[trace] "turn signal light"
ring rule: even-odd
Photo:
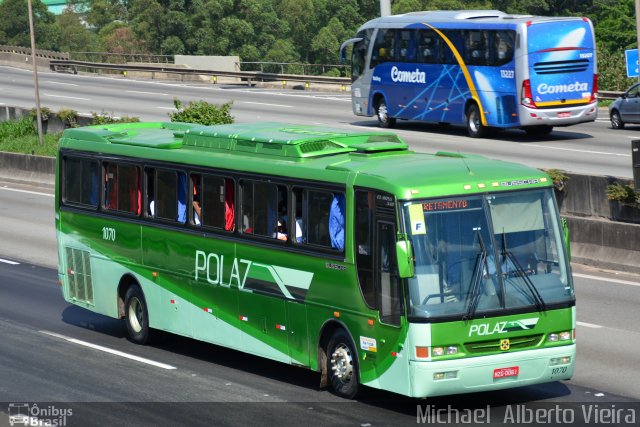
[[[416,357],[423,358],[428,358],[429,356],[429,354],[428,347],[422,347],[416,346]]]

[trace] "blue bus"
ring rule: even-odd
[[[466,126],[469,136],[476,138],[486,136],[493,130],[501,128],[521,128],[531,135],[546,135],[556,126],[567,126],[596,120],[598,81],[593,25],[588,18],[572,17],[548,17],[512,15],[492,10],[472,11],[446,11],[416,12],[374,19],[361,26],[355,37],[341,44],[341,58],[346,59],[347,46],[353,46],[351,56],[352,78],[352,107],[354,114],[361,116],[376,116],[381,127],[393,127],[397,119]]]

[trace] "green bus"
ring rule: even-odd
[[[413,152],[396,134],[385,132],[356,132],[313,126],[267,123],[208,126],[183,123],[132,123],[67,129],[59,142],[56,186],[56,226],[59,250],[59,277],[65,301],[110,317],[124,319],[131,340],[142,345],[159,329],[320,372],[320,383],[342,397],[353,398],[363,385],[415,397],[495,390],[571,378],[575,361],[575,299],[566,240],[549,176],[536,169],[477,156],[443,152],[428,154]]]

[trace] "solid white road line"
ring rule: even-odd
[[[156,107],[157,109],[170,110],[176,110],[176,108],[174,107]]]
[[[169,96],[169,94],[164,93],[150,92],[140,91],[130,90],[125,91],[129,93],[142,94],[152,95],[165,96]]]
[[[573,276],[576,277],[584,278],[588,279],[604,281],[613,283],[629,285],[634,286],[640,286],[640,283],[636,282],[629,281],[617,279],[606,278],[598,276],[595,276],[577,273],[573,273]]]
[[[293,108],[293,106],[289,105],[273,104],[269,103],[253,102],[248,101],[244,101],[243,104],[248,104],[259,105],[276,107],[289,108]]]
[[[3,263],[9,264],[12,265],[18,265],[21,264],[17,262],[4,259],[1,259],[0,257],[0,262]]]
[[[81,100],[89,101],[91,100],[87,98],[68,96],[59,95],[47,94],[45,92],[44,96],[58,98],[70,99]]]
[[[69,342],[87,347],[122,357],[168,370],[177,369],[176,367],[144,358],[119,351],[80,340],[62,335],[47,331],[40,330],[41,333],[54,337],[62,339]]]
[[[61,82],[51,81],[46,81],[46,83],[49,83],[58,85],[75,86],[77,87],[79,85],[72,83]]]
[[[55,197],[55,195],[53,194],[38,192],[25,190],[9,188],[7,187],[0,187],[0,190],[3,190],[17,192],[44,196],[51,197]]]
[[[582,326],[590,328],[598,329],[603,327],[604,326],[589,323],[577,321],[576,323],[578,326]]]
[[[528,147],[534,147],[548,149],[552,149],[566,151],[585,153],[590,154],[603,155],[607,155],[625,157],[631,157],[631,154],[612,153],[608,152],[603,152],[587,150],[583,150],[566,148],[559,147],[545,146],[533,144],[527,144]]]

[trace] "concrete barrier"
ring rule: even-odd
[[[56,159],[51,157],[28,155],[4,152],[0,152],[0,179],[12,182],[21,182],[30,183],[53,188],[55,184],[55,175]]]

